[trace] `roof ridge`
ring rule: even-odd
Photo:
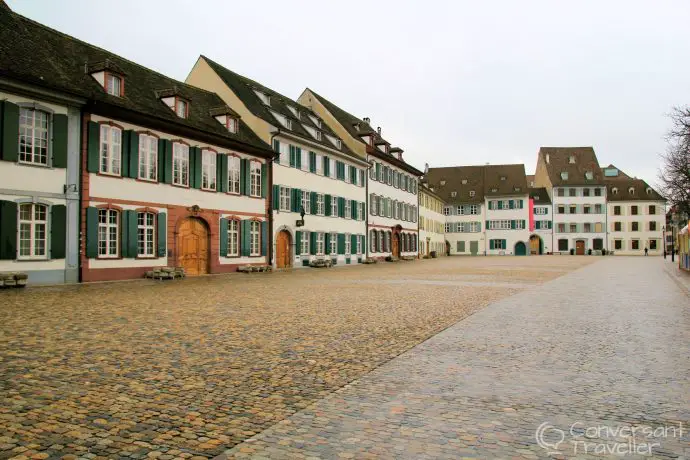
[[[121,59],[129,64],[140,68],[148,72],[150,72],[184,86],[185,87],[211,94],[217,94],[176,79],[124,57],[114,52],[90,43],[66,33],[53,28],[27,17],[20,14],[8,8],[9,12],[17,19],[31,23],[34,26],[40,27],[54,34],[59,35],[95,50],[97,50],[109,54]]]

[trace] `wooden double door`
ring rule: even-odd
[[[198,218],[190,217],[182,221],[178,229],[177,246],[178,254],[177,265],[183,267],[187,275],[200,275],[209,273],[209,231],[205,222]]]
[[[391,252],[393,257],[400,258],[400,234],[398,233],[393,233],[392,235]]]
[[[276,268],[288,268],[292,266],[291,242],[291,238],[289,232],[283,230],[278,233],[276,240]]]

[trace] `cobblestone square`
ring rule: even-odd
[[[290,416],[495,301],[553,279],[596,261],[595,257],[457,258],[327,269],[309,269],[269,274],[211,276],[172,282],[141,281],[0,291],[0,458],[211,458]]]

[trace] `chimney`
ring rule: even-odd
[[[424,172],[425,177],[428,173],[429,169],[429,164],[427,163],[425,163]]]
[[[381,135],[381,127],[377,127],[377,131],[379,136]]]
[[[369,124],[370,122],[370,118],[368,117],[364,117],[363,120],[365,123]]]

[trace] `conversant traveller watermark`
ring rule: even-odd
[[[655,449],[660,447],[664,439],[673,438],[681,439],[685,430],[681,421],[676,424],[659,426],[643,425],[628,425],[624,424],[616,425],[589,425],[579,421],[572,424],[566,429],[557,428],[549,422],[542,423],[535,432],[536,443],[550,454],[562,453],[572,450],[573,454],[614,455],[624,456],[628,455],[647,456],[653,455]]]

